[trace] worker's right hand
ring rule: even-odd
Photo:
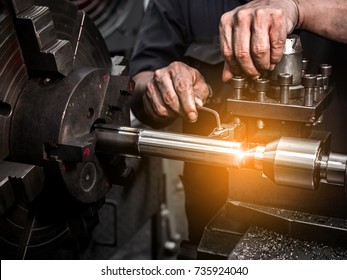
[[[263,70],[272,70],[276,64],[280,62],[282,56],[287,35],[292,32],[298,23],[299,18],[297,0],[254,0],[246,4],[224,14],[221,19],[220,24],[220,37],[221,51],[225,59],[225,66],[223,72],[223,81],[228,82],[234,75],[244,75],[252,77],[254,79],[258,78]]]
[[[199,71],[181,62],[174,62],[166,67],[155,71],[152,78],[147,84],[143,100],[145,112],[153,121],[161,121],[175,118],[179,116],[182,117],[190,122],[194,122],[198,119],[197,105],[203,106],[210,92],[210,88],[206,83]]]

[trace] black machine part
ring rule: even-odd
[[[130,126],[130,112],[127,102],[131,84],[127,75],[127,69],[122,57],[111,59],[105,43],[98,29],[86,14],[67,1],[50,1],[38,0],[14,1],[1,0],[0,5],[1,38],[0,115],[1,140],[0,145],[1,166],[0,211],[0,255],[2,259],[20,259],[75,258],[77,253],[88,245],[92,231],[98,222],[98,212],[104,201],[104,197],[112,184],[125,183],[131,174],[127,169],[124,156],[98,157],[95,152],[95,135],[89,131],[95,122],[111,123]]]

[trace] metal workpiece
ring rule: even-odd
[[[330,153],[329,155],[325,156],[324,155],[320,161],[320,175],[323,180],[326,180],[327,183],[332,184],[343,186],[345,186],[346,182],[345,181],[346,173],[347,155],[340,154],[334,153]]]
[[[282,185],[314,190],[318,187],[320,179],[319,172],[319,160],[321,149],[321,142],[316,140],[300,139],[282,137],[280,140],[267,144],[263,156],[263,170],[264,174],[278,184]]]
[[[273,84],[277,84],[277,80],[278,74],[283,73],[289,73],[293,75],[293,85],[299,85],[301,81],[302,71],[303,51],[299,35],[294,34],[290,34],[287,38],[285,43],[283,55],[281,61],[277,64],[275,68],[271,73],[271,81]]]
[[[276,141],[247,150],[244,143],[212,139],[207,137],[156,131],[111,125],[97,124],[94,128],[97,138],[96,152],[103,154],[118,154],[137,157],[150,156],[192,162],[236,168],[254,169],[262,171],[267,177],[277,184],[281,185],[313,190],[318,188],[321,180],[325,180],[329,183],[343,185],[345,176],[347,156],[331,153],[328,157],[323,155],[321,141],[316,140],[284,137]]]
[[[141,132],[141,129],[121,126],[113,126],[102,124],[96,124],[93,129],[96,134],[97,141],[96,148],[97,153],[106,154],[121,154],[125,156],[131,157],[135,157],[140,158],[139,141],[139,136]]]
[[[244,143],[218,140],[207,137],[175,133],[164,132],[141,129],[137,129],[126,127],[97,124],[94,128],[97,138],[96,153],[117,154],[139,157],[149,156],[200,163],[238,168],[242,167],[243,159]]]
[[[266,98],[266,94],[268,90],[269,86],[269,80],[267,79],[260,78],[256,80],[255,80],[253,85],[255,92],[256,90],[257,97],[257,101],[260,102],[265,102]]]
[[[288,104],[289,102],[289,86],[292,84],[293,80],[293,75],[288,73],[281,73],[279,74],[278,75],[278,83],[280,86],[280,102],[283,104]]]
[[[233,89],[232,96],[233,99],[237,99],[238,100],[242,99],[243,93],[244,87],[245,89],[246,82],[244,77],[240,76],[233,76],[231,80],[231,85]]]
[[[282,185],[295,187],[312,190],[316,190],[323,181],[330,184],[345,186],[345,180],[347,155],[332,153],[324,155],[321,141],[309,139],[283,137],[264,146],[257,146],[245,152],[243,166],[245,168],[250,168],[260,170],[270,179],[277,184]]]
[[[314,90],[317,84],[317,76],[312,74],[305,74],[302,78],[302,84],[304,87],[304,105],[308,107],[312,107],[314,102]]]

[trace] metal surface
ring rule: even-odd
[[[19,40],[21,45],[29,44],[32,48],[22,48],[23,55],[29,71],[46,71],[57,72],[65,76],[72,70],[73,64],[73,56],[71,43],[66,40],[62,40],[58,38],[54,25],[50,9],[46,6],[38,6],[32,1],[27,2],[26,6],[22,6],[15,1],[12,1],[13,5],[21,8],[15,8],[16,16],[15,25]]]
[[[243,91],[245,87],[245,82],[246,84],[245,78],[244,78],[240,76],[233,76],[231,82],[233,89],[232,98],[235,99],[239,100],[242,99],[243,95]]]
[[[97,67],[106,69],[110,71],[112,65],[109,53],[106,45],[98,29],[94,24],[91,19],[87,16],[85,12],[78,10],[75,5],[65,0],[63,6],[59,0],[35,0],[35,4],[43,6],[49,6],[51,15],[54,22],[55,31],[59,39],[69,41],[72,47],[73,63],[73,68],[75,69],[81,67]]]
[[[95,155],[95,135],[89,132],[94,122],[115,123],[122,125],[130,125],[130,113],[127,101],[129,82],[123,60],[118,58],[112,62],[104,41],[97,28],[86,15],[67,1],[3,1],[1,2],[0,19],[1,53],[0,102],[1,154],[0,171],[1,175],[0,194],[1,209],[0,226],[0,254],[2,259],[27,259],[76,258],[77,254],[88,245],[91,233],[98,222],[98,212],[103,203],[104,196],[112,183],[126,183],[132,176],[125,164],[125,159],[119,156],[100,158]]]
[[[283,56],[280,62],[271,73],[271,79],[272,83],[277,84],[277,80],[278,74],[283,73],[288,73],[293,75],[293,84],[296,85],[300,84],[301,80],[302,66],[302,58],[303,52],[301,44],[300,37],[295,34],[290,34],[286,40],[284,48]]]
[[[316,75],[309,74],[305,74],[302,78],[302,83],[304,87],[304,106],[312,107],[314,103],[315,100],[314,95],[314,88],[316,87],[317,83],[317,79]]]
[[[254,83],[254,90],[255,90],[257,95],[256,100],[259,102],[265,102],[266,100],[266,93],[269,87],[269,80],[261,78],[258,78]]]
[[[204,234],[196,250],[198,259],[220,259],[243,260],[275,260],[319,260],[346,259],[347,255],[347,250],[345,246],[346,240],[346,224],[345,220],[333,219],[321,216],[269,207],[235,202],[233,205],[229,204],[221,209],[206,227]]]
[[[136,2],[135,0],[128,1],[120,0],[115,1],[113,0],[71,0],[71,2],[78,6],[80,9],[85,11],[91,18],[99,28],[104,38],[109,36],[116,30],[122,27],[122,26],[129,16],[131,11],[134,6]]]
[[[7,202],[13,202],[17,200],[23,203],[30,203],[39,195],[43,188],[44,182],[43,169],[37,166],[18,163],[6,161],[0,161],[0,180],[2,185],[1,190],[2,195],[1,203],[0,207],[7,206],[7,208],[0,209],[0,215],[4,213],[9,207],[9,203]]]
[[[240,168],[242,164],[242,160],[243,144],[238,142],[225,141],[212,139],[208,137],[201,137],[192,135],[154,131],[142,129],[136,129],[132,128],[106,125],[98,125],[94,127],[97,138],[97,152],[109,154],[121,154],[129,156],[150,156],[187,161],[232,167],[236,168]]]
[[[322,95],[318,101],[313,103],[311,107],[304,106],[304,100],[302,97],[297,99],[289,99],[289,104],[280,104],[277,100],[268,98],[266,102],[258,102],[250,100],[239,100],[229,99],[227,100],[228,112],[234,115],[250,117],[254,117],[272,119],[279,119],[283,121],[291,121],[307,123],[313,123],[317,121],[332,100],[332,88]]]
[[[1,132],[0,137],[0,160],[5,159],[9,154],[9,135],[12,112],[18,97],[22,89],[28,80],[29,79],[24,61],[16,32],[9,11],[5,10],[0,10],[0,57],[0,128]]]
[[[322,147],[322,142],[318,140],[308,139],[300,139],[284,137],[276,141],[269,143],[265,146],[258,146],[245,152],[243,167],[254,168],[260,170],[276,184],[312,190],[316,190],[323,181],[330,184],[345,186],[345,178],[347,155],[332,153],[326,154]]]
[[[301,139],[282,138],[277,142],[272,142],[266,146],[263,157],[263,169],[265,174],[279,185],[292,186],[300,188],[305,188],[314,190],[319,184],[319,167],[320,145],[321,145],[320,141]]]
[[[270,179],[278,185],[288,186],[315,191],[323,181],[332,184],[345,186],[346,155],[336,154],[325,155],[322,146],[322,142],[318,140],[302,139],[284,137],[265,146],[258,146],[246,151],[244,143],[232,141],[217,140],[205,137],[174,133],[162,132],[148,130],[97,124],[94,128],[97,138],[96,152],[107,154],[119,154],[138,157],[143,156],[150,156],[223,166],[230,168],[251,168],[260,170]]]
[[[289,102],[289,86],[292,84],[293,80],[293,75],[288,73],[281,73],[279,74],[278,75],[278,82],[280,86],[280,102],[283,104],[288,104]]]

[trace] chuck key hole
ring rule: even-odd
[[[6,103],[0,101],[0,116],[9,117],[11,113],[11,111],[12,109],[10,104]]]
[[[94,116],[94,109],[93,108],[89,108],[88,110],[87,117],[89,119],[93,118]]]

